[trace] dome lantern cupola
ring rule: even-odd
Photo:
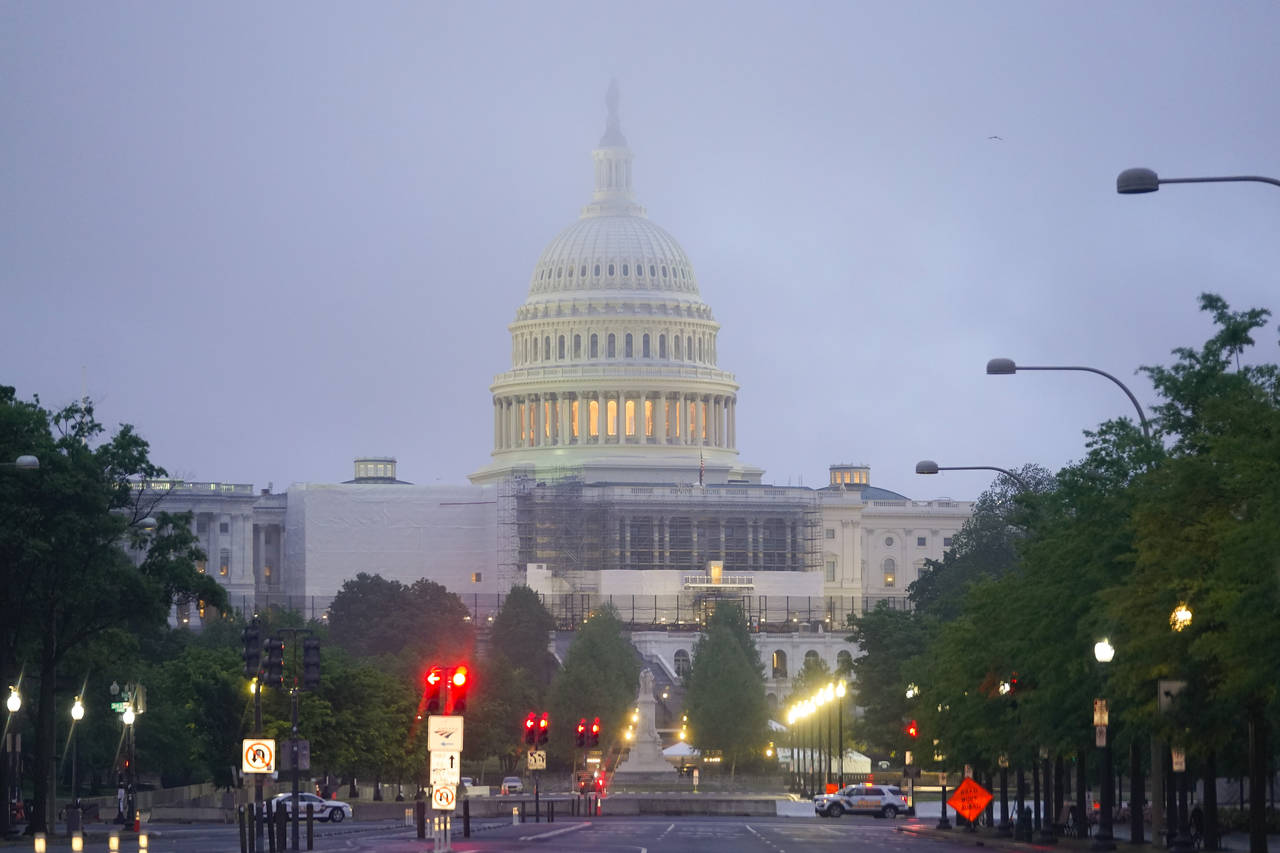
[[[595,185],[592,203],[583,209],[582,217],[614,215],[645,216],[644,208],[636,203],[632,185],[632,167],[633,155],[621,130],[618,110],[619,104],[619,92],[617,81],[612,80],[606,98],[607,113],[606,128],[598,147],[592,154],[595,170]]]

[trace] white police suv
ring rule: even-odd
[[[815,796],[813,801],[816,815],[823,817],[838,817],[846,813],[863,814],[870,814],[881,817],[892,818],[908,812],[908,806],[899,789],[890,786],[860,783],[847,786],[833,794],[823,794]]]

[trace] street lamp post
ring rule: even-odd
[[[134,727],[136,715],[133,709],[130,705],[124,711],[121,718],[125,727],[127,772],[126,777],[126,794],[125,823],[126,827],[133,824],[133,818],[136,813],[136,779],[135,756],[135,740]]]
[[[1094,722],[1098,744],[1102,749],[1101,788],[1102,800],[1100,805],[1099,826],[1092,845],[1092,850],[1114,850],[1113,828],[1114,778],[1111,745],[1108,729],[1109,721],[1109,714],[1105,698],[1094,700]],[[1095,644],[1093,651],[1098,664],[1108,664],[1114,658],[1115,649],[1106,637]]]
[[[4,814],[0,818],[0,837],[7,836],[11,828],[10,789],[15,762],[13,758],[17,751],[16,746],[17,737],[15,735],[15,749],[11,752],[9,748],[9,730],[12,725],[13,717],[20,711],[22,704],[21,695],[17,685],[10,685],[6,705],[7,713],[2,740],[4,749],[3,758],[3,766],[0,771],[3,775],[3,784],[0,788],[0,796],[4,796],[1,806]]]
[[[837,747],[839,751],[838,768],[838,785],[841,790],[844,786],[843,760],[845,752],[843,738],[843,712],[844,698],[847,692],[846,683],[843,678],[836,685],[836,690],[838,718],[838,726]]]
[[[986,374],[991,375],[1010,375],[1022,371],[1070,371],[1089,372],[1105,377],[1117,385],[1127,396],[1136,409],[1142,430],[1147,438],[1151,437],[1150,426],[1145,414],[1136,397],[1126,385],[1114,376],[1102,370],[1085,366],[1026,366],[1016,364],[1012,359],[1004,358],[994,358],[989,360],[986,366]]]
[[[1143,194],[1157,191],[1162,184],[1196,183],[1259,182],[1280,187],[1280,180],[1262,176],[1234,176],[1178,178],[1160,178],[1153,169],[1138,167],[1126,169],[1118,174],[1116,181],[1116,189],[1119,194]]]
[[[935,474],[945,470],[987,470],[999,472],[1014,481],[1024,491],[1029,490],[1028,483],[1021,476],[1009,470],[994,466],[939,466],[935,461],[926,459],[918,462],[915,469],[916,474],[929,475]]]
[[[71,708],[70,713],[72,720],[71,732],[72,752],[71,770],[72,774],[72,802],[67,811],[67,829],[69,834],[79,831],[81,827],[81,813],[78,784],[78,723],[84,718],[85,710],[81,697],[77,695]]]

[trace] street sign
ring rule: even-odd
[[[464,730],[463,717],[457,716],[432,715],[428,717],[428,750],[432,752],[439,751],[448,751],[460,752],[463,748],[463,734]]]
[[[298,739],[297,743],[298,753],[298,770],[311,770],[310,757],[310,745],[308,740]],[[285,741],[281,752],[278,758],[279,770],[293,770],[292,760],[293,754],[292,741]]]
[[[460,784],[460,753],[455,751],[435,751],[430,753],[430,783],[433,788],[444,786],[455,787]]]
[[[122,713],[129,707],[130,703],[129,701],[112,701],[110,704],[111,711],[118,713]]]
[[[1101,748],[1107,745],[1107,725],[1095,725],[1095,746]]]
[[[1096,726],[1106,726],[1109,722],[1109,718],[1107,702],[1105,699],[1095,699],[1093,703],[1093,724]]]
[[[992,795],[971,778],[965,778],[948,801],[949,805],[969,822],[973,822],[992,800]]]
[[[455,810],[455,788],[451,785],[435,786],[432,791],[432,802],[433,808],[440,810]]]
[[[276,748],[274,739],[249,738],[242,740],[242,773],[271,773],[276,771]]]
[[[529,770],[546,770],[546,752],[543,750],[532,750],[528,753],[527,766]]]

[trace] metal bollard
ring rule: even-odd
[[[274,819],[273,808],[270,802],[264,804],[264,828],[268,842],[268,853],[276,853],[276,835],[274,827]]]
[[[247,840],[245,807],[241,804],[237,809],[237,817],[240,848],[241,853],[248,853]]]
[[[470,816],[469,799],[464,799],[462,804],[463,822],[463,838],[469,838],[471,834],[470,829]]]
[[[426,839],[426,803],[422,800],[415,801],[415,814],[417,834],[417,838],[422,839]]]
[[[290,814],[284,807],[277,807],[276,815],[277,849],[283,853],[289,848],[286,841]]]
[[[554,800],[547,800],[547,822],[549,823],[554,822]]]
[[[314,811],[314,803],[308,803],[306,809],[306,848],[308,851],[313,850],[313,833]]]
[[[247,829],[248,853],[256,853],[257,834],[256,830],[257,822],[257,817],[255,804],[251,803],[246,807],[246,817]]]

